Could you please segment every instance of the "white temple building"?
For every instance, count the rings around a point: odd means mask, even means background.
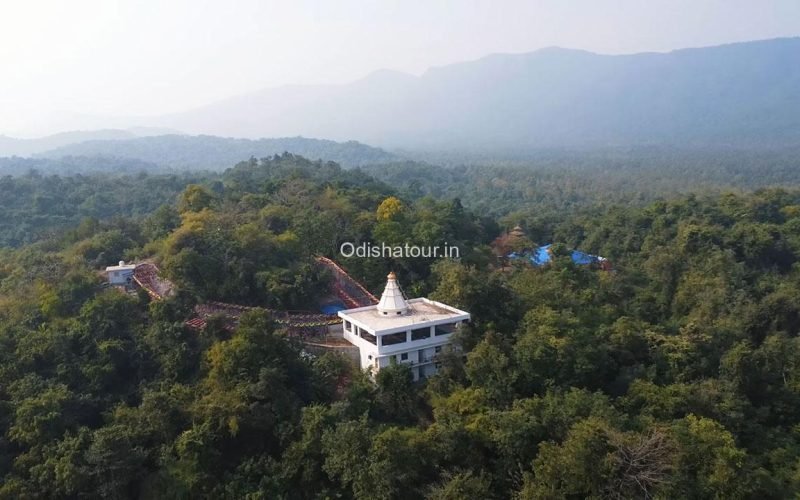
[[[394,363],[410,364],[415,381],[436,374],[439,366],[436,357],[450,341],[453,334],[459,326],[470,319],[469,313],[445,304],[424,298],[405,299],[395,275],[393,271],[388,277],[386,286],[378,304],[337,312],[343,320],[344,338],[359,348],[361,368],[375,374],[382,368]]]

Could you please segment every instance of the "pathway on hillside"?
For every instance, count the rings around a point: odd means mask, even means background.
[[[332,273],[331,291],[349,308],[360,307],[378,303],[378,299],[332,260],[324,257],[317,257],[317,263]],[[317,313],[309,311],[292,311],[272,309],[266,309],[278,324],[284,325],[296,332],[316,329],[337,324],[341,321],[338,315]],[[186,321],[187,326],[197,329],[205,328],[208,318],[216,316],[223,316],[226,328],[234,328],[240,316],[245,312],[256,308],[253,307],[214,301],[211,301],[195,306],[195,316]],[[175,289],[171,282],[159,276],[159,269],[154,263],[146,262],[136,266],[133,275],[134,282],[143,289],[155,300],[160,300],[173,294]]]

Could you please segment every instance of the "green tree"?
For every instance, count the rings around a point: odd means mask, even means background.
[[[178,211],[182,214],[188,212],[199,212],[212,206],[215,200],[214,195],[207,189],[201,185],[193,184],[189,184],[185,189],[181,195],[178,204]]]

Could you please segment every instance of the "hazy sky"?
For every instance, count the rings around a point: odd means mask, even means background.
[[[146,115],[178,111],[256,89],[292,83],[333,83],[354,80],[382,67],[418,74],[431,66],[472,59],[496,52],[523,52],[554,45],[606,53],[658,51],[747,40],[800,35],[800,0],[553,0],[547,1],[417,0],[387,1],[225,0],[0,0],[0,133],[30,134],[58,129],[60,122],[50,112],[98,115]]]

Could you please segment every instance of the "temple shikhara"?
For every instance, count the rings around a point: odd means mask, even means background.
[[[361,369],[370,371],[374,375],[383,368],[394,363],[404,363],[410,365],[415,380],[423,379],[436,373],[438,369],[437,356],[451,340],[453,334],[462,324],[470,319],[469,313],[448,305],[425,298],[406,299],[397,281],[397,276],[393,272],[388,275],[385,288],[378,304],[339,311],[338,315],[342,320],[344,338],[359,349]]]

